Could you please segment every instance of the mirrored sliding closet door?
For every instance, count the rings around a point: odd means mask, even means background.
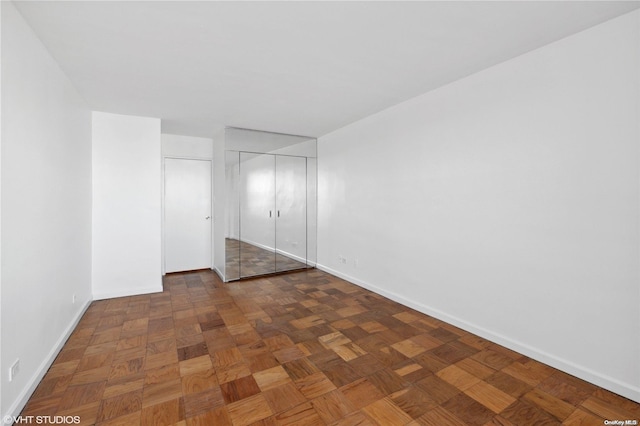
[[[275,159],[273,155],[248,153],[240,152],[240,185],[239,189],[240,235],[239,247],[240,251],[240,278],[244,277],[267,274],[275,272],[276,241],[275,200]]]
[[[306,157],[280,156],[275,156],[276,164],[276,213],[275,217],[276,229],[276,255],[275,272],[306,268],[306,222],[307,218],[306,185]]]
[[[237,151],[226,150],[227,207],[226,266],[226,281],[307,268],[315,266],[315,214],[316,174],[315,158],[306,157],[307,152],[315,153],[315,139],[310,151],[308,138],[302,138],[306,145],[302,151],[289,141],[296,137],[237,129],[229,129],[236,140],[252,142],[249,147],[253,149],[266,139],[269,143],[278,142],[276,151],[286,153]]]

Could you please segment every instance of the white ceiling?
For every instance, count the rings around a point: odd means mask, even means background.
[[[217,126],[224,125],[312,136],[319,136],[455,80],[554,41],[639,7],[639,2],[586,1],[508,2],[219,2],[153,1],[133,2],[53,1],[37,2],[23,1],[15,4],[93,110],[163,118],[163,132],[210,137]]]

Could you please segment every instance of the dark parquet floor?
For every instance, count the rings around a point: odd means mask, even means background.
[[[403,425],[603,425],[605,420],[640,419],[640,405],[629,400],[320,271],[305,271],[225,284],[211,271],[167,275],[163,293],[127,297],[93,302],[24,409],[22,415],[79,416],[84,425]]]

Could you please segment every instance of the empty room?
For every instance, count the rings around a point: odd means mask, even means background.
[[[640,420],[640,1],[0,1],[0,412],[3,424],[158,425],[637,425]]]

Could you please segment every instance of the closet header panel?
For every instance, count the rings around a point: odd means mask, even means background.
[[[225,149],[229,151],[240,151],[258,153],[266,153],[313,158],[317,158],[317,139],[310,137],[267,132],[235,128],[230,127],[225,129]]]

